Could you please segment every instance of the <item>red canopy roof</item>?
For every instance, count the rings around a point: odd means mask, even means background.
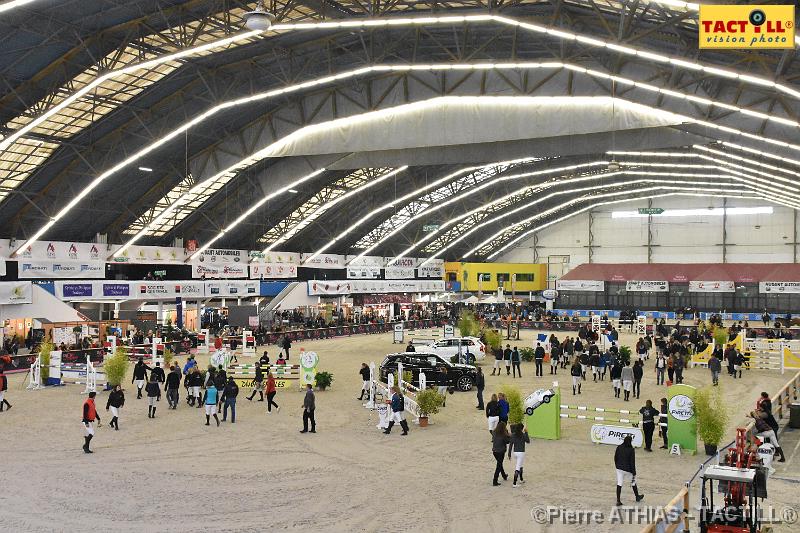
[[[612,264],[606,263],[581,264],[560,279],[566,280],[639,281],[666,281],[678,283],[685,283],[689,281],[732,281],[740,283],[754,283],[762,281],[800,281],[800,264],[786,263],[768,263],[764,264],[732,263],[721,264],[709,263],[686,264],[670,263],[658,263],[654,264],[638,263]]]

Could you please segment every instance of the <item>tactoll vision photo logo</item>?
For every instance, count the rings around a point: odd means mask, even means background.
[[[700,7],[699,23],[699,47],[719,49],[794,49],[795,14],[793,5],[704,5]]]

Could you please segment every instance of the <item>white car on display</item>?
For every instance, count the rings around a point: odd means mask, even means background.
[[[468,352],[470,356],[470,361],[466,361],[468,365],[476,361],[484,360],[486,353],[485,346],[478,337],[454,337],[433,342],[426,346],[427,349],[448,360],[459,354],[459,343],[461,347],[461,353],[464,357]]]
[[[525,414],[529,416],[533,414],[533,413],[540,405],[549,403],[552,397],[555,396],[555,392],[551,389],[538,389],[527,397],[526,397],[524,402],[525,408]]]

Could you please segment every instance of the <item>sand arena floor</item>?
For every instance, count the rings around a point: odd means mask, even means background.
[[[162,397],[156,419],[148,419],[146,400],[135,400],[135,387],[125,385],[127,399],[118,432],[107,427],[106,392],[97,396],[104,423],[92,444],[94,455],[82,453],[81,386],[73,385],[35,392],[24,391],[23,375],[11,376],[7,397],[15,407],[0,415],[0,446],[5,457],[0,472],[0,523],[3,531],[272,531],[289,530],[344,531],[639,531],[636,525],[539,525],[531,519],[531,508],[553,506],[610,513],[614,499],[613,447],[591,444],[588,422],[564,420],[562,441],[534,441],[528,449],[525,470],[527,483],[519,488],[490,486],[494,466],[484,415],[475,408],[475,393],[458,393],[448,397],[447,406],[425,430],[412,425],[411,436],[383,435],[375,426],[377,418],[356,400],[360,390],[359,363],[382,360],[384,354],[402,349],[386,334],[299,343],[294,346],[314,350],[321,356],[320,369],[334,373],[333,388],[317,394],[318,434],[300,434],[302,393],[298,390],[278,392],[281,413],[266,414],[266,403],[249,402],[240,394],[236,424],[205,427],[203,410],[188,408],[182,394],[178,411],[169,411]],[[673,496],[705,456],[668,456],[663,449],[650,453],[637,451],[638,482],[647,499],[639,505],[662,506]],[[736,421],[741,421],[761,390],[775,391],[790,378],[774,372],[751,371],[741,380],[721,379]],[[585,384],[579,403],[596,406],[638,409],[648,397],[656,403],[665,392],[656,385],[651,358],[646,367],[641,402],[613,399],[610,382]],[[800,453],[787,448],[788,463],[777,471],[781,479],[770,482],[770,504],[799,506],[794,480],[800,479]],[[523,363],[523,379],[487,376],[486,398],[503,383],[514,381],[525,393],[551,384],[552,377],[534,378],[533,363]],[[684,382],[700,386],[710,380],[706,369],[687,370]],[[537,332],[524,330],[519,346],[530,345]],[[566,371],[560,371],[558,378],[565,387],[570,382]],[[622,499],[629,504],[634,498],[626,488]],[[622,343],[631,344],[632,336],[623,334]],[[797,531],[787,524],[775,531]],[[573,404],[570,389],[562,398]]]

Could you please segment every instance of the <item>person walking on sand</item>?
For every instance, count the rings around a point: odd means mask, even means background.
[[[498,348],[494,350],[495,360],[493,369],[492,376],[501,374],[501,366],[504,355],[503,349]]]
[[[223,390],[222,399],[224,407],[223,408],[223,422],[227,421],[227,414],[229,407],[231,410],[231,423],[235,423],[236,419],[236,399],[239,392],[239,388],[235,381],[233,376],[229,376],[226,384]]]
[[[100,427],[100,417],[97,413],[95,402],[96,392],[92,391],[89,394],[83,405],[82,423],[83,423],[85,433],[83,449],[85,453],[93,453],[90,449],[90,443],[95,433],[94,425],[96,420],[97,427]]]
[[[131,383],[136,385],[137,389],[137,399],[142,399],[142,390],[143,390],[147,381],[147,371],[152,369],[144,363],[143,357],[139,357],[137,362],[134,367],[132,379]]]
[[[191,399],[190,405],[195,407],[195,402],[198,409],[202,407],[201,387],[203,384],[203,377],[198,367],[194,365],[191,369],[188,375],[187,379],[191,392],[190,400]]]
[[[253,387],[251,395],[246,400],[252,401],[257,391],[260,396],[259,401],[264,401],[263,384],[264,379],[262,365],[260,361],[255,364],[255,374],[253,382]]]
[[[632,389],[634,377],[633,369],[631,368],[629,363],[625,363],[621,371],[621,378],[623,387],[624,395],[624,401],[629,401]]]
[[[535,377],[539,377],[543,376],[543,362],[545,354],[545,350],[538,341],[537,345],[534,351],[535,373]]]
[[[485,377],[481,367],[477,367],[477,372],[476,380],[477,398],[478,404],[477,409],[481,410],[485,409],[484,408],[483,392],[485,387]]]
[[[492,394],[490,401],[486,405],[485,413],[487,418],[488,428],[490,434],[493,434],[494,429],[496,428],[499,422],[500,418],[500,407],[498,402],[498,398],[497,394]]]
[[[121,385],[118,384],[114,386],[108,397],[107,401],[106,410],[111,410],[112,418],[108,426],[116,430],[119,430],[118,419],[119,421],[120,410],[124,405],[125,398]]]
[[[506,451],[510,441],[510,436],[507,430],[506,422],[501,420],[498,424],[493,433],[492,444],[492,452],[496,462],[493,480],[493,486],[500,486],[498,477],[502,475],[503,480],[507,480],[508,476],[504,470],[503,462],[505,457]]]
[[[213,416],[218,427],[220,425],[220,421],[217,415],[218,391],[212,382],[209,382],[202,399],[205,408],[206,426],[210,426],[210,417]]]
[[[517,347],[513,347],[511,359],[512,365],[512,378],[517,377],[521,377],[521,359],[519,351]]]
[[[156,402],[160,399],[161,391],[157,376],[157,375],[151,372],[150,381],[146,384],[146,389],[148,400],[148,418],[155,418],[156,408]]]
[[[503,358],[505,362],[505,367],[507,372],[507,376],[511,374],[511,363],[512,351],[510,345],[511,344],[507,344],[505,349],[503,352]]]
[[[273,404],[279,413],[280,408],[274,400],[277,390],[275,379],[273,375],[269,369],[267,371],[267,377],[265,385],[265,389],[267,398],[268,406],[268,411],[270,414]]]
[[[643,362],[640,360],[635,360],[633,367],[633,394],[637,400],[640,398],[641,388],[641,384],[643,377],[644,370],[643,369]]]
[[[5,405],[9,410],[12,406],[5,397],[6,392],[8,388],[8,380],[3,371],[3,367],[0,367],[0,413],[4,410]]]
[[[401,393],[399,387],[395,386],[392,389],[393,393],[391,400],[391,418],[387,427],[384,431],[384,434],[390,434],[391,430],[395,423],[399,423],[403,431],[401,435],[405,436],[408,434],[409,428],[405,418],[404,407],[404,397]]]
[[[175,410],[177,407],[179,400],[179,389],[182,376],[178,365],[174,365],[170,367],[170,371],[166,378],[165,389],[168,402],[169,408]]]
[[[510,410],[509,404],[504,393],[498,393],[498,405],[500,413],[499,414],[499,421],[507,424]]]
[[[315,397],[312,385],[307,383],[302,407],[303,409],[303,430],[299,431],[302,433],[308,433],[309,431],[308,426],[310,421],[311,428],[309,433],[316,433],[315,426]]]
[[[712,377],[712,386],[718,386],[719,380],[719,376],[722,368],[721,361],[717,357],[713,352],[708,361],[707,365]]]
[[[663,440],[663,444],[660,449],[668,449],[668,403],[666,398],[661,398],[660,403],[659,426],[659,434]]]
[[[363,400],[365,393],[368,400],[370,396],[369,390],[370,386],[370,371],[369,367],[366,363],[362,363],[359,372],[362,382],[362,386],[361,393],[358,399],[359,401]]]
[[[621,382],[622,372],[622,368],[621,363],[618,361],[612,365],[610,372],[610,378],[611,378],[615,396],[615,398],[619,398],[622,387]]]
[[[514,459],[515,469],[512,488],[518,487],[517,481],[524,483],[523,470],[526,444],[530,443],[530,439],[527,432],[527,428],[524,428],[523,424],[515,424],[511,426],[511,434],[508,455],[509,459]]]
[[[652,406],[652,400],[646,400],[646,405],[639,410],[639,412],[642,416],[642,427],[644,435],[645,446],[644,449],[649,452],[652,452],[652,442],[655,429],[656,418],[659,418],[660,412]]]
[[[644,494],[639,494],[636,482],[635,451],[632,445],[632,439],[631,435],[626,435],[622,443],[618,445],[615,451],[614,460],[616,471],[616,506],[622,506],[621,497],[622,484],[627,480],[630,482],[636,501],[639,502],[644,499]]]
[[[570,369],[570,373],[572,378],[573,395],[581,394],[582,375],[583,373],[582,366],[578,357],[575,357],[574,361]]]

